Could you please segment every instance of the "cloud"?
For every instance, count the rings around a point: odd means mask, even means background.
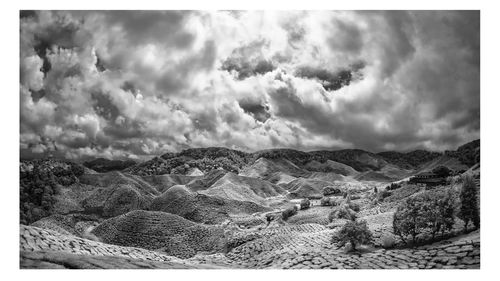
[[[20,16],[20,68],[21,154],[27,157],[46,153],[71,158],[100,156],[118,158],[141,158],[190,147],[223,146],[250,151],[267,148],[286,147],[305,150],[349,148],[353,147],[371,150],[450,149],[479,137],[479,11],[240,11],[21,11]]]
[[[266,59],[263,54],[266,50],[262,50],[268,45],[264,39],[259,41],[255,41],[248,45],[237,48],[232,53],[222,64],[221,69],[232,73],[233,71],[237,79],[242,80],[254,75],[263,74],[273,71],[276,67],[271,60]]]
[[[311,79],[316,79],[322,85],[325,90],[330,91],[335,91],[345,86],[347,86],[354,80],[361,79],[362,75],[361,71],[365,64],[361,62],[353,65],[349,68],[345,69],[341,69],[334,72],[321,68],[317,68],[306,66],[300,67],[296,70],[295,74],[297,77],[301,77]]]

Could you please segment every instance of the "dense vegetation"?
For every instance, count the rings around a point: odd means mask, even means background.
[[[468,143],[461,146],[455,151],[447,151],[446,150],[445,155],[452,157],[458,158],[460,162],[469,167],[473,166],[475,164],[480,162],[480,141],[479,139]]]
[[[393,222],[393,227],[394,233],[400,237],[405,243],[408,236],[411,237],[413,243],[417,242],[418,235],[429,232],[434,240],[436,234],[440,233],[442,234],[451,230],[455,221],[454,213],[455,199],[456,197],[452,190],[432,190],[417,194],[406,199],[403,203],[399,205],[394,215]]]
[[[298,210],[296,206],[292,206],[286,209],[282,212],[282,219],[286,221],[288,218],[296,214]]]
[[[311,204],[309,199],[305,198],[307,199],[302,199],[300,203],[300,206],[301,210],[310,208],[310,204]]]
[[[459,216],[464,222],[466,231],[468,226],[469,222],[472,222],[477,229],[480,225],[480,220],[478,203],[477,192],[476,184],[471,176],[465,176],[463,179],[463,184],[462,189],[460,195],[461,204],[460,209]]]
[[[359,212],[359,205],[349,202],[343,202],[343,203],[333,209],[330,213],[327,219],[331,222],[336,219],[345,219],[354,221],[357,217],[357,212]]]
[[[67,186],[75,183],[80,175],[84,172],[83,167],[73,163],[67,163],[50,160],[38,160],[34,161],[21,162],[20,181],[20,224],[29,224],[53,213],[53,206],[55,202],[55,196],[59,191],[59,185]]]
[[[406,169],[413,169],[438,157],[442,154],[441,153],[422,150],[416,150],[411,152],[405,153],[391,151],[381,152],[377,154],[382,157],[386,160],[386,161],[390,163]]]
[[[127,168],[136,164],[136,162],[131,160],[110,160],[102,158],[98,158],[93,160],[84,162],[83,165],[88,168],[101,173],[102,173],[119,170],[117,171],[123,170]]]
[[[433,171],[431,172],[440,177],[447,177],[452,174],[452,170],[451,170],[445,166],[439,166],[431,170]]]
[[[372,238],[372,234],[367,225],[366,221],[349,221],[344,224],[340,230],[333,239],[339,246],[343,246],[350,242],[352,250],[356,250],[356,245],[363,244],[371,242]]]

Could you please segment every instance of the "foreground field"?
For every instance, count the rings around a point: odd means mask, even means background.
[[[271,228],[261,232],[262,237],[233,249],[227,254],[198,255],[189,259],[182,259],[139,248],[110,245],[35,227],[20,226],[20,248],[21,268],[161,268],[165,269],[212,268],[243,268],[340,269],[404,269],[413,268],[417,269],[448,268],[479,268],[479,257],[480,249],[479,232],[474,232],[438,243],[412,249],[384,250],[385,249],[369,250],[362,254],[346,254],[332,246],[328,241],[328,235],[330,231],[318,225],[311,224],[291,227]]]

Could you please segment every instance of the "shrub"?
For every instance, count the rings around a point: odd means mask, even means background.
[[[297,209],[296,206],[292,206],[294,207],[290,207],[286,209],[282,212],[282,216],[283,220],[287,220],[290,217],[296,214],[297,213]]]
[[[342,192],[342,194],[341,194],[343,198],[349,198],[351,193],[348,189],[347,191]]]
[[[300,203],[300,208],[303,209],[308,209],[310,206],[310,200],[308,199],[302,199]]]
[[[356,212],[359,212],[360,211],[360,207],[359,204],[351,202],[349,202],[348,205],[348,207],[352,210]]]
[[[361,198],[361,196],[359,195],[350,195],[349,199],[350,197],[350,200],[356,200]]]
[[[388,186],[387,185],[386,190],[391,191],[389,190],[393,190],[401,188],[402,185],[397,183],[390,183],[392,184]]]
[[[454,223],[454,203],[452,191],[435,190],[422,193],[409,198],[402,204],[399,205],[394,215],[393,224],[394,233],[400,237],[406,243],[406,237],[411,236],[414,243],[418,235],[425,231],[429,231],[434,239],[436,233],[441,231],[442,235],[445,231],[450,231]]]
[[[382,244],[383,248],[388,249],[393,248],[395,244],[395,240],[393,236],[385,234],[386,235],[383,235],[381,239],[382,239]]]
[[[330,205],[333,206],[339,206],[341,204],[341,200],[337,200],[333,198],[330,198]]]
[[[433,173],[441,177],[447,177],[453,172],[450,169],[445,166],[438,166],[432,170],[432,174]]]
[[[321,206],[331,206],[331,198],[329,197],[323,197],[321,200]]]
[[[352,247],[352,250],[355,250],[357,245],[371,242],[372,238],[372,232],[368,229],[366,221],[348,221],[344,225],[336,235],[336,239],[339,245],[342,246],[347,245],[345,244],[350,243]]]
[[[392,192],[391,192],[387,190],[383,190],[381,191],[377,194],[377,198],[379,201],[383,201],[386,198],[392,195]]]
[[[327,186],[323,188],[323,194],[324,196],[333,195],[341,195],[342,193],[342,191],[338,188],[331,186]]]
[[[460,208],[459,217],[464,221],[465,225],[465,230],[467,230],[467,227],[470,221],[472,221],[475,227],[479,228],[480,224],[480,220],[478,204],[477,197],[477,190],[476,185],[473,179],[470,175],[466,175],[463,179],[463,185],[460,194],[460,200],[461,204]]]
[[[329,221],[331,222],[335,219],[340,219],[355,220],[357,216],[356,215],[355,211],[349,208],[350,207],[346,204],[342,204],[342,205],[338,207],[331,211],[328,217]]]

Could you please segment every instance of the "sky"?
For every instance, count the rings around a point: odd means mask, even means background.
[[[249,152],[269,148],[291,148],[305,151],[356,148],[374,152],[391,150],[408,151],[419,149],[443,151],[479,138],[480,130],[480,16],[478,11],[20,11],[20,152],[22,158],[52,155],[72,159],[103,157],[111,159],[140,159],[193,147],[220,146]]]

